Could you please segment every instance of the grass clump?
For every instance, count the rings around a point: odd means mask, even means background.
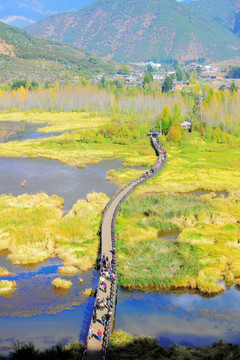
[[[0,277],[6,276],[10,275],[9,271],[5,268],[4,267],[0,267]]]
[[[90,289],[85,289],[85,292],[84,290],[83,294],[85,297],[89,297],[92,296],[92,295],[94,291],[92,288],[88,288]]]
[[[17,285],[16,281],[0,280],[0,295],[8,293],[14,290],[17,286]]]
[[[59,266],[58,271],[61,275],[72,276],[76,275],[79,271],[79,269],[77,267],[73,266],[63,266],[65,267],[60,267]]]
[[[66,280],[59,278],[57,278],[53,280],[52,283],[53,284],[55,288],[63,289],[67,289],[66,290],[71,288],[72,286],[72,282],[68,280]]]
[[[113,333],[111,336],[108,358],[112,360],[123,359],[157,359],[162,360],[167,359],[167,352],[162,346],[158,344],[158,340],[156,338],[143,336],[135,338],[129,334],[120,330]]]

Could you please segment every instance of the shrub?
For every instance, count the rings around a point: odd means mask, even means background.
[[[181,140],[181,130],[180,126],[176,125],[175,125],[171,127],[168,133],[167,137],[168,141],[176,143],[179,143]]]

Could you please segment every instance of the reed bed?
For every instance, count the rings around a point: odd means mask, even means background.
[[[118,257],[118,280],[120,285],[127,288],[144,289],[164,289],[168,290],[181,288],[195,290],[203,294],[213,295],[224,292],[225,286],[218,281],[225,281],[227,285],[239,284],[240,272],[240,243],[239,238],[240,228],[237,220],[240,212],[240,192],[232,192],[228,198],[217,198],[212,194],[196,197],[189,195],[167,195],[163,194],[139,195],[133,194],[121,207],[116,226],[118,239],[117,243]],[[173,232],[179,233],[177,239],[165,239],[164,235]]]
[[[63,199],[56,196],[50,196],[43,193],[34,195],[23,195],[16,197],[9,195],[4,195],[0,196],[0,249],[9,251],[8,258],[15,264],[27,265],[40,263],[51,257],[59,256],[63,261],[65,265],[60,271],[74,273],[79,269],[86,270],[91,269],[95,264],[98,252],[99,239],[98,235],[99,225],[101,218],[101,214],[109,200],[105,194],[92,193],[87,195],[87,200],[80,200],[75,204],[70,212],[64,218],[62,210]]]

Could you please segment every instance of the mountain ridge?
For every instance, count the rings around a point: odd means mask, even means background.
[[[155,59],[159,61],[168,59],[189,60],[200,57],[212,59],[219,59],[237,56],[240,48],[240,40],[229,30],[203,14],[188,3],[171,0],[97,0],[86,8],[49,17],[26,28],[29,33],[40,36],[53,39],[82,48],[106,59],[111,59],[119,61],[133,61]]]

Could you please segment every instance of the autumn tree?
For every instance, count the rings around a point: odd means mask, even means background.
[[[172,124],[173,119],[172,118],[172,113],[169,107],[167,106],[166,105],[163,109],[161,114],[156,124],[157,129],[159,129],[161,128],[163,134],[167,134]]]
[[[192,77],[190,77],[189,81],[190,85],[194,85],[194,78]]]
[[[172,120],[172,124],[174,124],[174,125],[180,122],[181,118],[181,112],[179,107],[177,103],[175,103],[173,107],[173,113]]]

